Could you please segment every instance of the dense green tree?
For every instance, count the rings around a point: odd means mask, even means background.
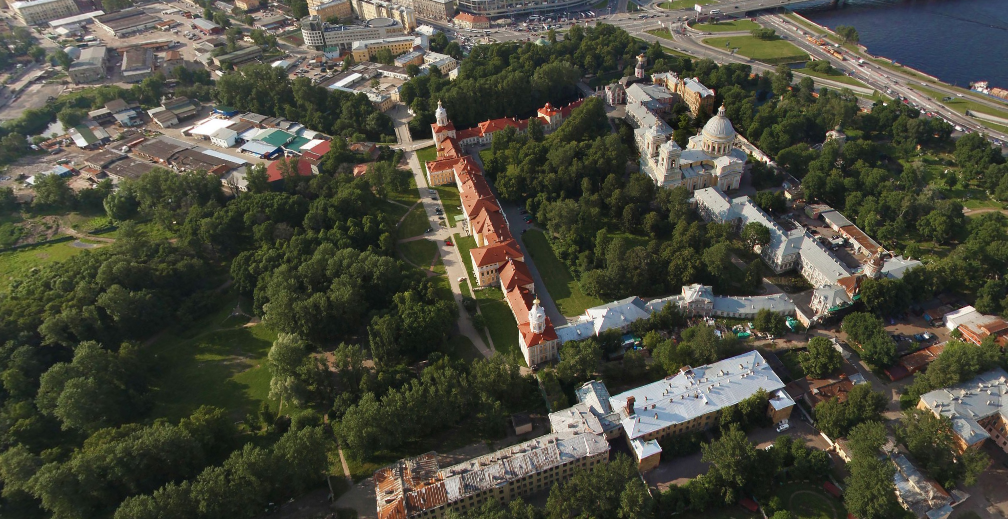
[[[887,460],[879,459],[873,456],[857,456],[848,466],[850,474],[845,481],[844,503],[849,512],[862,519],[883,519],[892,517],[893,511],[898,509],[893,483],[894,466]]]
[[[809,340],[807,351],[800,353],[799,358],[802,368],[809,377],[814,378],[822,378],[835,373],[840,369],[843,363],[843,359],[839,351],[836,350],[828,339],[821,337],[814,337]]]
[[[786,318],[782,315],[767,309],[760,309],[753,320],[753,327],[757,330],[773,337],[779,337],[784,335],[787,331]]]

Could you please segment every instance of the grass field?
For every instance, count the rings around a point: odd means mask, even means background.
[[[749,31],[761,28],[759,24],[746,19],[734,20],[713,23],[707,23],[694,25],[693,28],[699,31],[715,33],[724,32],[732,32]]]
[[[395,245],[401,255],[409,262],[421,268],[429,269],[437,253],[437,243],[424,239],[405,242],[400,242]]]
[[[65,260],[85,250],[81,248],[72,247],[73,240],[60,243],[32,246],[12,251],[0,253],[0,291],[5,291],[13,279],[21,276],[33,268]]]
[[[794,519],[844,519],[848,516],[842,501],[826,494],[822,489],[821,485],[815,485],[807,483],[789,482],[781,487],[776,493],[784,505],[791,513]]]
[[[446,347],[446,354],[452,358],[464,360],[470,362],[483,358],[483,357],[469,338],[463,335],[454,335],[448,339]]]
[[[420,149],[415,152],[418,161],[422,171],[424,171],[424,165],[426,162],[435,160],[437,155],[435,146],[431,146],[429,147]]]
[[[582,314],[588,308],[602,304],[601,300],[583,293],[578,283],[572,276],[564,264],[557,258],[543,233],[537,230],[529,230],[523,236],[524,243],[535,265],[542,277],[548,291],[561,313],[565,316],[576,316]]]
[[[503,292],[497,288],[484,288],[475,292],[474,296],[485,319],[487,331],[494,344],[494,348],[501,353],[509,355],[520,354],[517,324],[511,311],[504,299]],[[478,286],[472,268],[471,262],[466,261],[469,257],[469,250],[475,247],[474,237],[455,234],[455,242],[466,266],[467,272],[474,287]]]
[[[402,221],[398,229],[398,235],[399,239],[404,239],[422,235],[432,226],[427,216],[424,208],[422,204],[418,204],[413,207]]]
[[[404,205],[386,200],[384,201],[378,200],[375,205],[385,213],[391,221],[391,225],[396,225],[400,218],[406,215],[409,210],[409,206]]]
[[[277,335],[263,325],[244,327],[247,318],[228,317],[237,303],[237,299],[230,299],[216,314],[178,331],[168,331],[150,346],[148,351],[153,357],[158,370],[153,384],[155,405],[153,415],[174,421],[189,414],[201,405],[212,405],[225,408],[238,420],[257,410],[261,402],[268,399],[270,376],[265,360],[270,348]]]
[[[671,10],[693,9],[695,4],[706,5],[713,3],[714,0],[673,0],[660,3],[659,7],[664,9]]]
[[[704,39],[703,43],[714,47],[726,49],[738,48],[737,54],[768,63],[780,63],[803,62],[808,60],[808,55],[792,44],[784,40],[777,39],[773,40],[763,40],[750,36],[735,36],[733,37],[717,37]]]
[[[828,74],[812,70],[802,68],[800,69],[795,69],[794,72],[818,78],[826,79],[837,82],[853,86],[869,88],[867,85],[856,79],[848,76],[842,73],[832,74]]]
[[[927,95],[951,109],[957,112],[965,115],[967,110],[978,112],[1008,119],[1008,110],[1002,110],[982,104],[966,98],[953,97],[952,101],[941,101],[944,97],[949,97],[948,95],[933,89],[918,84],[911,87]],[[986,124],[987,121],[979,120]]]

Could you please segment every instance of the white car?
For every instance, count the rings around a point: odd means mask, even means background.
[[[784,422],[779,423],[776,429],[778,433],[783,432],[789,429],[790,426],[788,422],[784,421]]]

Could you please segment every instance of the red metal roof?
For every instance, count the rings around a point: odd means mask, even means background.
[[[509,260],[500,271],[500,277],[502,286],[506,291],[510,291],[516,288],[526,286],[534,283],[532,276],[527,266],[523,261]]]
[[[281,180],[283,177],[280,167],[281,160],[271,162],[268,166],[266,170],[269,182],[273,182]],[[302,160],[297,158],[287,159],[296,161],[296,170],[298,176],[310,176],[313,174],[310,161]]]

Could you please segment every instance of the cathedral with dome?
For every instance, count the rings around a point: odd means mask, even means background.
[[[672,188],[682,186],[692,191],[709,187],[717,187],[724,191],[737,189],[748,158],[747,154],[736,146],[736,133],[722,106],[697,135],[690,137],[686,150],[682,149],[672,138],[672,131],[665,123],[656,117],[652,127],[635,129],[635,139],[641,155],[640,162],[641,171],[654,180],[658,186]]]

